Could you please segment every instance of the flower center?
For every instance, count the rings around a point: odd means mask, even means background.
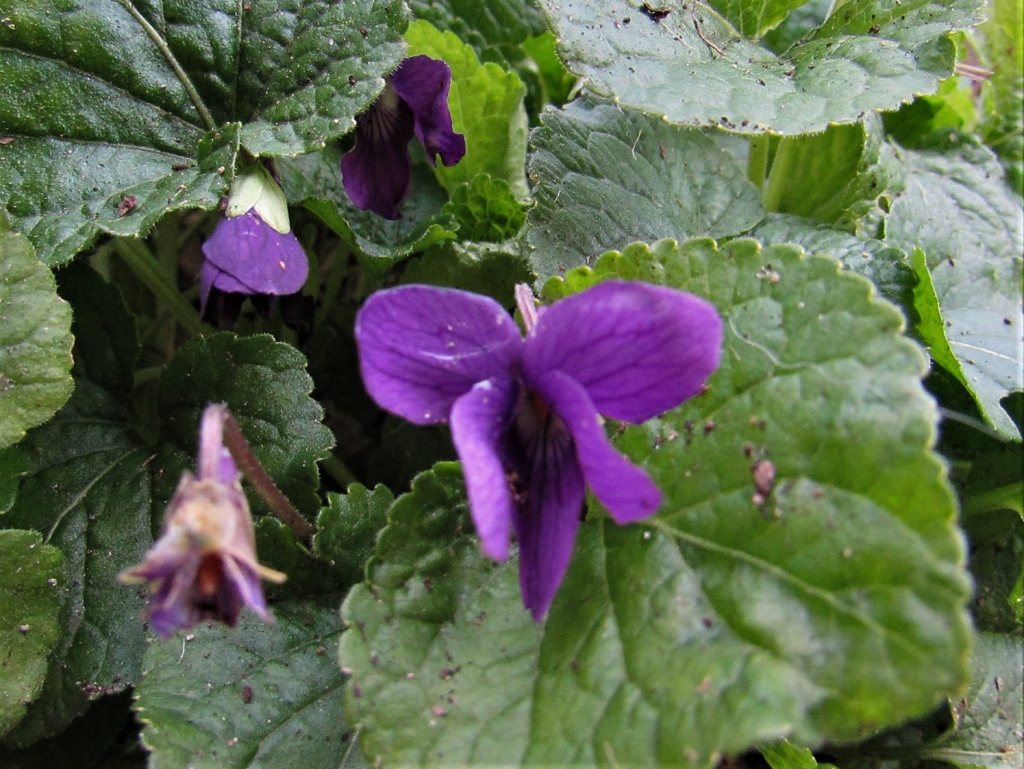
[[[560,472],[564,461],[574,450],[572,437],[561,418],[553,411],[540,394],[524,387],[520,395],[513,428],[510,432],[511,444],[506,478],[514,500],[521,509],[525,509],[531,501],[531,495],[539,495],[547,485],[549,479]]]

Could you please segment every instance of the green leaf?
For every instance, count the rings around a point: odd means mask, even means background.
[[[556,46],[557,42],[553,34],[545,29],[544,33],[527,38],[522,44],[522,48],[536,66],[546,92],[546,102],[561,106],[567,101],[577,80],[566,68],[558,57]]]
[[[514,237],[521,229],[526,219],[526,208],[515,197],[508,183],[501,179],[496,179],[487,174],[478,174],[470,182],[459,185],[452,190],[451,201],[445,205],[446,211],[452,215],[458,225],[459,240],[479,241],[497,243]]]
[[[922,149],[928,144],[947,138],[951,130],[969,132],[976,128],[977,120],[975,96],[969,85],[963,85],[957,75],[942,82],[937,93],[931,96],[917,96],[912,103],[903,105],[897,112],[883,114],[886,133],[903,147]],[[935,133],[944,133],[947,137],[938,137]]]
[[[453,463],[442,463],[415,479],[411,493],[398,498],[388,515],[389,526],[378,537],[375,555],[367,565],[367,583],[353,588],[342,607],[343,620],[352,627],[342,637],[338,655],[343,667],[353,669],[345,710],[350,722],[363,724],[363,754],[397,765],[518,765],[528,744],[531,697],[537,672],[542,626],[534,624],[521,606],[515,563],[495,564],[481,555],[470,523],[460,467]]]
[[[999,509],[966,515],[963,523],[970,547],[970,570],[975,583],[974,595],[971,607],[976,626],[981,630],[992,632],[1018,632],[1021,621],[1019,616],[1020,608],[1014,597],[1015,584],[1024,574],[1024,522],[1019,514],[1012,510]],[[984,464],[978,468],[984,470]]]
[[[162,213],[180,208],[215,208],[230,179],[234,157],[225,162],[214,151],[222,140],[240,141],[255,155],[289,155],[316,150],[354,126],[354,118],[383,88],[382,75],[395,67],[402,57],[405,20],[400,0],[366,0],[329,4],[299,0],[224,5],[213,0],[157,4],[85,0],[71,13],[58,12],[48,0],[6,0],[0,4],[0,15],[7,20],[0,29],[0,70],[10,90],[0,105],[0,135],[12,140],[0,153],[8,172],[0,176],[0,194],[18,229],[30,235],[46,264],[61,264],[92,243],[101,231],[124,235],[144,234]]]
[[[42,536],[36,531],[0,530],[0,617],[4,618],[0,631],[0,657],[3,661],[3,675],[0,679],[0,737],[21,719],[27,706],[40,692],[47,671],[47,655],[53,650],[60,638],[59,612],[66,587],[63,567],[64,557],[59,549],[42,543]]]
[[[411,23],[406,34],[410,56],[425,55],[444,60],[453,71],[449,102],[454,130],[465,135],[467,153],[459,163],[449,169],[438,162],[436,173],[440,184],[450,193],[460,184],[469,182],[481,172],[508,183],[516,197],[523,198],[529,196],[524,172],[528,125],[523,101],[525,87],[518,76],[491,62],[481,63],[472,48],[462,42],[451,32],[440,32],[424,20]]]
[[[993,74],[983,86],[988,110],[982,129],[986,141],[1006,163],[1008,181],[1019,194],[1024,194],[1024,8],[1018,0],[991,0],[988,4],[988,19],[980,29],[983,40],[982,49]]]
[[[1024,355],[1022,293],[1024,220],[1021,203],[1004,184],[1000,166],[988,149],[967,145],[947,154],[901,150],[897,152],[906,170],[906,191],[893,202],[886,224],[886,241],[909,252],[918,246],[924,250],[943,325],[933,331],[943,331],[958,367],[948,368],[973,394],[986,421],[1006,438],[1020,440],[1020,431],[999,401],[1013,391],[1024,389]],[[935,359],[945,367],[953,365],[940,356]]]
[[[510,308],[514,305],[514,286],[519,283],[531,284],[535,278],[522,239],[501,244],[479,243],[447,243],[430,248],[420,257],[409,261],[402,275],[401,284],[417,283],[456,288],[492,297],[505,307]]]
[[[807,253],[826,255],[838,260],[845,268],[870,280],[882,296],[903,309],[908,314],[914,303],[913,295],[916,280],[905,253],[878,240],[861,238],[828,226],[811,222],[796,216],[771,214],[748,234],[766,246],[789,243],[801,246]]]
[[[153,455],[137,434],[131,406],[132,379],[120,362],[135,357],[134,323],[115,289],[82,264],[61,272],[59,290],[75,311],[72,332],[77,340],[92,340],[86,344],[75,342],[75,393],[51,421],[29,432],[20,445],[30,459],[30,471],[24,476],[15,505],[3,518],[3,526],[40,531],[44,542],[64,552],[68,587],[60,622],[63,633],[51,655],[42,694],[29,707],[24,720],[4,738],[10,746],[20,746],[57,733],[84,711],[92,697],[122,690],[137,683],[145,641],[142,617],[145,597],[137,589],[116,583],[117,573],[141,560],[152,541],[150,530],[151,496],[148,462]],[[118,328],[121,334],[108,334],[110,328]]]
[[[27,473],[30,469],[30,463],[26,454],[15,446],[0,450],[0,514],[6,513],[14,503],[16,498],[21,476]]]
[[[26,430],[48,420],[67,400],[73,388],[70,373],[72,362],[71,312],[69,307],[57,294],[52,273],[37,261],[31,244],[23,236],[0,232],[0,450],[10,446],[22,438]]]
[[[459,39],[473,47],[484,61],[499,61],[499,56],[508,60],[514,56],[514,49],[532,35],[538,35],[546,31],[546,22],[536,5],[529,0],[410,0],[409,6],[415,18],[425,20],[441,31],[452,31]]]
[[[295,597],[307,598],[318,595],[331,594],[339,598],[354,580],[348,580],[340,571],[311,553],[307,543],[300,543],[291,528],[273,516],[268,515],[258,519],[255,523],[256,549],[260,563],[287,575],[287,580],[281,585],[264,582],[263,588],[266,599],[270,603]]]
[[[798,747],[785,740],[782,740],[771,745],[759,747],[760,751],[767,761],[772,769],[815,769],[819,765],[810,750],[806,748]],[[826,763],[819,766],[825,767],[833,766]]]
[[[708,4],[722,15],[744,39],[757,40],[787,17],[791,12],[803,5],[806,0],[711,0]]]
[[[266,335],[242,338],[228,331],[204,338],[195,338],[178,350],[161,381],[159,403],[164,442],[158,467],[163,468],[165,494],[169,497],[182,470],[194,467],[200,413],[210,403],[227,403],[259,460],[283,493],[299,511],[312,520],[320,508],[317,463],[333,446],[333,436],[321,422],[323,413],[320,405],[309,397],[313,384],[305,370],[306,358],[289,344],[279,343]],[[262,500],[253,499],[254,509],[263,509]]]
[[[727,333],[721,367],[703,395],[647,425],[613,430],[617,447],[644,466],[666,495],[661,513],[643,525],[617,527],[592,506],[577,536],[574,558],[545,623],[533,625],[515,587],[515,558],[502,566],[484,560],[469,537],[465,498],[454,467],[442,466],[417,480],[410,495],[397,499],[367,570],[367,583],[352,590],[342,612],[355,629],[343,638],[340,655],[362,697],[348,700],[349,718],[363,724],[366,754],[391,763],[593,764],[707,766],[718,756],[790,736],[801,744],[851,740],[926,710],[965,683],[970,626],[964,607],[970,592],[952,496],[941,461],[930,449],[935,434],[936,408],[919,383],[927,364],[918,347],[901,336],[902,318],[894,308],[873,298],[870,284],[823,257],[803,257],[796,247],[759,248],[753,240],[736,240],[719,249],[710,239],[637,245],[603,258],[592,275],[652,279],[708,297],[724,316]],[[772,461],[777,473],[773,489],[758,503],[751,465],[758,461]]]
[[[707,235],[715,238],[739,234],[756,224],[763,216],[758,192],[732,157],[700,132],[672,126],[650,116],[604,104],[571,103],[565,110],[548,109],[542,116],[542,127],[534,131],[529,169],[537,204],[529,213],[531,245],[535,248],[534,263],[542,278],[591,261],[610,248],[620,248],[636,240]],[[647,20],[637,13],[637,24]]]
[[[274,606],[275,622],[267,626],[250,613],[244,613],[236,630],[213,624],[198,627],[186,637],[157,641],[150,646],[145,659],[146,676],[137,688],[137,710],[145,725],[143,740],[152,752],[149,765],[153,769],[263,767],[363,767],[353,735],[343,721],[343,677],[336,664],[334,650],[341,628],[336,609],[294,602]]]
[[[559,48],[569,70],[584,78],[593,92],[682,125],[717,125],[740,132],[771,132],[789,135],[823,130],[831,123],[854,123],[870,110],[894,108],[917,93],[935,92],[940,79],[950,76],[956,52],[946,35],[977,23],[977,0],[852,0],[842,4],[828,20],[779,57],[750,40],[710,7],[673,0],[658,3],[670,12],[661,20],[642,12],[639,7],[606,0],[581,5],[570,0],[540,0],[560,44]],[[729,3],[730,7],[755,9],[759,4]]]
[[[955,733],[939,745],[924,752],[925,757],[944,761],[958,767],[985,767],[989,769],[1014,769],[1021,764],[1024,741],[1024,684],[1021,661],[1024,656],[1024,641],[1019,637],[982,634],[978,639],[972,661],[971,685],[966,695],[954,703]]]
[[[831,0],[811,0],[800,7],[793,10],[782,22],[763,37],[762,44],[770,50],[778,54],[782,54],[796,42],[809,36],[813,30],[821,25],[827,17],[831,4]]]
[[[333,563],[345,576],[349,583],[362,581],[364,574],[364,565],[373,552],[378,532],[384,527],[388,510],[394,501],[394,495],[386,486],[378,485],[371,491],[359,483],[350,485],[345,495],[328,493],[328,506],[322,510],[317,520],[317,532],[313,540],[313,549],[316,555]]]

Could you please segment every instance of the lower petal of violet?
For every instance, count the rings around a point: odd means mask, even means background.
[[[574,441],[576,454],[586,480],[593,492],[617,522],[623,524],[645,518],[655,513],[661,502],[661,492],[647,474],[614,449],[605,433],[594,405],[584,388],[570,377],[558,371],[549,373],[533,384],[544,399],[564,422]]]
[[[300,291],[308,276],[308,261],[305,252],[292,232],[282,233],[265,223],[254,211],[239,216],[224,218],[203,245],[203,251],[207,261],[201,279],[203,294],[207,296],[211,287],[237,293],[283,295]]]
[[[435,156],[440,155],[443,166],[452,166],[458,163],[466,153],[466,143],[463,135],[455,132],[448,104],[448,99],[451,82],[451,71],[448,65],[443,61],[421,55],[404,59],[397,70],[389,76],[389,83],[411,110],[414,117],[415,134],[422,144],[431,163],[436,164]]]
[[[520,387],[511,378],[497,378],[480,382],[454,403],[450,418],[452,437],[463,467],[472,518],[485,554],[494,559],[503,560],[507,558],[514,507],[513,495],[506,474],[504,452],[502,448],[518,397]]]
[[[558,417],[536,398],[527,393],[522,399],[516,427],[511,430],[507,438],[509,455],[517,468],[511,480],[516,489],[516,506],[513,521],[519,545],[520,567],[520,583],[524,605],[538,622],[545,615],[564,576],[571,558],[585,494],[585,482],[570,433]]]

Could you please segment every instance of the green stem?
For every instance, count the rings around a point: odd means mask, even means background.
[[[194,308],[186,302],[177,289],[159,267],[157,261],[149,250],[140,240],[133,238],[118,238],[115,242],[115,250],[137,277],[151,290],[158,300],[167,306],[181,325],[191,336],[200,335],[204,330],[198,314]]]
[[[779,141],[762,196],[762,204],[767,212],[777,212],[790,179],[790,171],[796,156],[796,140],[783,138]]]
[[[332,453],[320,461],[321,467],[344,489],[346,489],[353,483],[359,482],[355,476],[338,456]]]
[[[767,133],[751,136],[750,141],[748,159],[748,179],[761,191],[767,173],[770,142],[771,136]]]

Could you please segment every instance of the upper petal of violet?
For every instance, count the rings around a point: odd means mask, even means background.
[[[422,144],[431,163],[435,165],[435,156],[440,155],[443,165],[452,166],[459,162],[466,153],[466,143],[462,134],[454,132],[452,119],[448,104],[451,81],[451,70],[444,61],[421,55],[406,58],[388,79],[395,91],[410,108],[414,117],[416,135]]]
[[[367,391],[381,407],[420,426],[445,421],[455,401],[468,392],[476,383],[499,376],[507,377],[518,370],[522,339],[512,317],[494,300],[462,291],[418,285],[408,285],[374,293],[356,316],[355,336],[359,350],[360,368]]]
[[[220,285],[216,276],[210,283],[224,290],[236,290],[233,286],[240,285],[246,290],[241,293],[280,295],[294,293],[301,289],[308,276],[308,258],[293,233],[282,233],[267,224],[253,211],[238,216],[221,219],[212,235],[204,242],[202,249],[208,263],[231,278],[231,287]]]
[[[389,82],[378,99],[364,112],[356,116],[356,145],[343,156],[341,164],[342,181],[346,191],[355,206],[361,210],[369,210],[387,219],[396,220],[401,218],[399,206],[411,189],[411,161],[407,147],[414,134],[414,118],[412,110],[399,96]]]
[[[718,365],[723,325],[713,305],[697,297],[677,290],[640,283],[609,281],[553,304],[542,315],[526,341],[523,354],[524,374],[529,381],[538,380],[549,371],[562,371],[583,385],[599,413],[617,419],[638,423],[674,407],[695,394]]]

